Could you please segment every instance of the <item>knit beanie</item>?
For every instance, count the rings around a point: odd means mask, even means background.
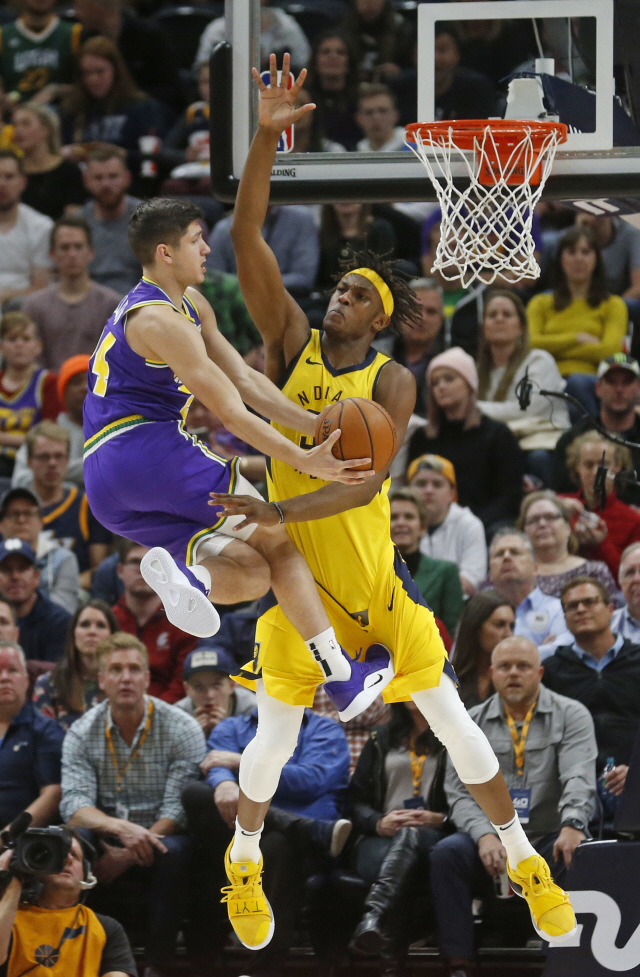
[[[64,396],[67,384],[74,376],[80,373],[87,373],[89,367],[90,357],[89,355],[78,354],[64,361],[61,365],[57,381],[57,391],[60,402],[64,405]]]
[[[472,357],[468,354],[460,347],[456,346],[438,355],[431,360],[427,369],[427,382],[429,382],[434,371],[439,368],[447,367],[459,373],[465,380],[476,395],[479,383],[476,365]]]

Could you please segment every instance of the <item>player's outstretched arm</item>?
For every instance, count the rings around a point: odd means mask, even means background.
[[[247,411],[236,388],[219,367],[208,357],[203,338],[196,329],[184,329],[182,316],[169,307],[159,305],[146,307],[133,312],[133,318],[128,322],[127,337],[134,351],[145,358],[165,361],[190,392],[220,419],[229,431],[268,456],[277,458],[297,469],[324,479],[360,484],[367,472],[352,472],[349,468],[354,462],[341,462],[334,458],[330,450],[336,438],[307,452],[283,436],[260,418]]]
[[[297,353],[307,339],[310,331],[307,317],[284,287],[279,267],[273,252],[262,236],[269,200],[271,173],[280,133],[315,106],[311,103],[295,110],[295,99],[306,75],[304,69],[291,89],[287,90],[290,63],[289,54],[284,54],[281,83],[277,85],[277,66],[275,54],[270,57],[271,87],[265,86],[257,71],[253,69],[254,78],[260,90],[259,109],[259,124],[251,145],[237,193],[231,232],[241,290],[250,314],[264,340],[273,372],[284,367]]]
[[[266,376],[251,368],[218,329],[214,312],[208,301],[193,288],[188,291],[198,310],[202,325],[202,335],[209,358],[220,368],[236,387],[243,401],[261,415],[308,436],[313,438],[315,432],[316,416],[306,411],[285,396]]]
[[[278,501],[287,522],[311,521],[326,518],[347,510],[369,504],[379,490],[387,477],[393,457],[385,470],[377,474],[361,485],[345,490],[345,486],[334,484],[324,486],[313,492]],[[382,371],[376,388],[375,401],[385,408],[392,418],[397,429],[397,451],[403,444],[409,419],[414,409],[416,393],[415,381],[410,371],[395,362],[389,362]],[[279,515],[273,506],[248,496],[211,493],[211,505],[223,505],[225,515],[241,514],[246,516],[247,522],[257,522],[262,525],[273,525],[279,521]]]

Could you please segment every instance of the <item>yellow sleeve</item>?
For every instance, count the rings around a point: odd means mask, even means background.
[[[612,295],[599,306],[604,318],[602,340],[597,344],[581,344],[579,348],[579,358],[589,362],[597,364],[603,359],[622,351],[622,343],[628,329],[628,312],[626,304],[618,295]],[[589,331],[587,327],[585,331]]]
[[[556,357],[561,354],[576,344],[575,336],[579,328],[577,322],[575,331],[553,332],[549,331],[550,324],[555,317],[561,314],[556,312],[553,306],[553,296],[549,294],[540,294],[532,298],[527,307],[527,316],[529,328],[530,347],[543,349]]]

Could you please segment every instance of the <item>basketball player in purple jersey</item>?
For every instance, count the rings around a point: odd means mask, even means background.
[[[319,478],[357,485],[369,474],[348,468],[368,459],[340,462],[330,453],[335,437],[318,447],[304,451],[245,408],[243,400],[258,413],[313,438],[315,418],[285,397],[265,376],[251,369],[218,330],[212,308],[191,285],[203,281],[207,246],[202,237],[199,208],[184,200],[157,198],[141,204],[130,219],[130,244],[143,268],[143,279],[120,303],[106,325],[89,365],[89,388],[84,407],[84,471],[86,491],[95,516],[108,529],[151,548],[142,561],[142,575],[161,597],[170,622],[199,638],[216,633],[220,619],[211,602],[234,603],[263,596],[271,586],[286,616],[302,637],[333,687],[362,712],[393,677],[388,655],[376,653],[363,662],[352,661],[337,642],[306,562],[281,525],[264,529],[239,517],[225,518],[221,508],[213,513],[207,501],[210,490],[260,496],[238,470],[238,458],[227,461],[185,430],[184,421],[194,395],[213,412],[231,432],[265,454]]]

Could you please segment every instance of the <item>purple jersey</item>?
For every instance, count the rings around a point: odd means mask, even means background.
[[[193,396],[166,363],[144,359],[130,347],[125,334],[127,316],[132,310],[148,305],[167,305],[186,316],[195,328],[200,328],[200,319],[196,308],[187,297],[183,297],[182,309],[177,310],[166,293],[152,281],[143,278],[122,300],[106,324],[89,366],[88,377],[88,392],[84,406],[85,457],[107,441],[126,430],[149,421],[184,421]]]
[[[200,545],[221,534],[229,541],[233,536],[223,527],[228,521],[220,508],[208,505],[210,491],[234,492],[238,483],[238,458],[227,461],[185,430],[184,421],[193,396],[165,363],[146,360],[130,348],[125,335],[127,313],[144,305],[164,304],[176,308],[159,286],[143,278],[118,306],[105,327],[88,369],[89,389],[84,406],[84,476],[87,495],[93,514],[104,527],[146,547],[165,546],[176,558],[193,564]],[[196,307],[184,296],[181,311],[195,328],[201,327]]]
[[[6,393],[0,385],[0,430],[4,432],[26,434],[30,428],[42,421],[43,392],[44,382],[48,375],[48,371],[44,369],[35,369],[29,381],[20,389],[11,393]],[[17,447],[11,446],[1,446],[0,454],[10,458],[15,458],[17,451]]]

